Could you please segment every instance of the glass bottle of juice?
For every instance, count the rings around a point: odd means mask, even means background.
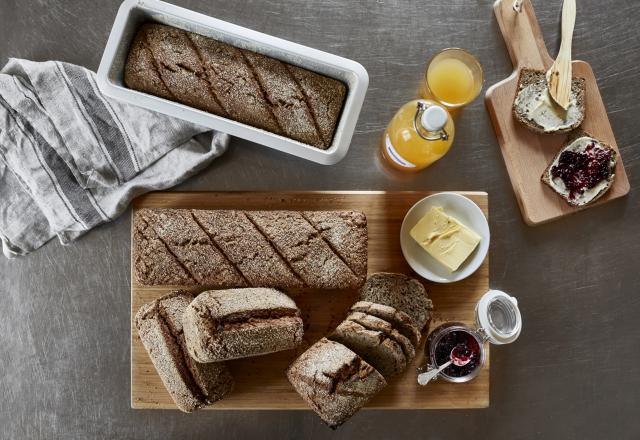
[[[454,139],[454,123],[449,113],[440,105],[434,101],[421,99],[408,102],[399,109],[390,122],[384,134],[382,145],[382,155],[390,165],[397,169],[405,171],[418,171],[425,168],[445,155],[448,151]]]

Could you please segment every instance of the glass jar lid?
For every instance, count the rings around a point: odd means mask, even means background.
[[[504,292],[497,290],[489,290],[478,302],[476,308],[476,321],[480,332],[484,334],[486,339],[493,344],[501,345],[510,343],[514,341],[519,337],[522,326],[522,318],[518,306],[517,300],[513,297]]]

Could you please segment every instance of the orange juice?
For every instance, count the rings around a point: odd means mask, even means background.
[[[462,106],[474,100],[481,90],[483,78],[482,69],[477,59],[467,51],[460,49],[445,49],[434,56],[428,66],[426,74],[426,91],[436,100],[448,108],[454,108]]]
[[[385,131],[382,143],[382,155],[391,166],[397,169],[405,171],[418,171],[425,168],[445,155],[448,151],[453,141],[454,135],[454,123],[448,112],[436,102],[428,100],[413,100],[402,106],[393,117]]]

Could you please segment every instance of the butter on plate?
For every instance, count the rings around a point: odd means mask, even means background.
[[[434,258],[452,272],[458,269],[475,249],[482,239],[478,234],[462,224],[456,219],[446,214],[442,207],[432,207],[410,231],[410,236]]]

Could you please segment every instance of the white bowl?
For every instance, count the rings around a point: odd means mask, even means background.
[[[401,227],[400,237],[401,247],[404,256],[411,268],[421,276],[431,281],[441,283],[449,283],[461,280],[473,274],[480,266],[487,255],[490,239],[490,233],[487,220],[481,209],[472,201],[466,197],[456,193],[443,192],[431,195],[417,202],[406,214]],[[440,207],[449,215],[455,218],[481,236],[481,241],[473,252],[457,271],[451,272],[423,249],[410,235],[410,231],[433,206]]]

